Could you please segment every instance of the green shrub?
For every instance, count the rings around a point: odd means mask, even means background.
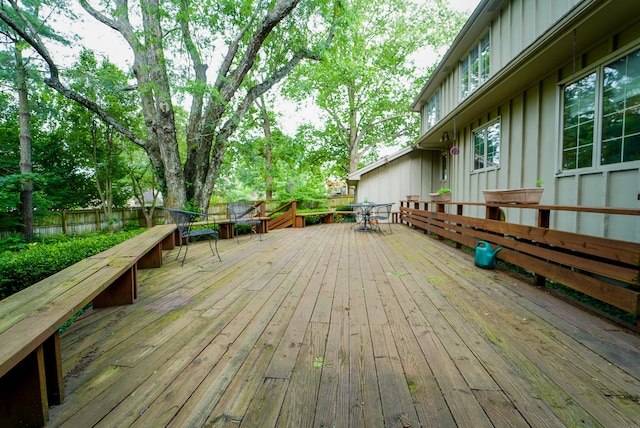
[[[317,215],[318,216],[313,215],[315,216],[306,216],[305,219],[305,224],[308,225],[312,225],[322,223],[322,218],[324,217]]]
[[[354,214],[343,214],[342,217],[342,222],[355,222],[355,211]],[[336,208],[336,211],[354,211],[354,208],[350,206],[341,205]]]
[[[37,243],[29,244],[27,249],[16,252],[6,251],[0,254],[0,299],[3,299],[57,272],[86,258],[108,249],[141,233],[145,229],[137,229],[132,231],[77,237],[68,240],[50,244]]]
[[[12,234],[5,238],[0,240],[0,251],[8,250],[9,251],[19,251],[28,248],[28,244],[25,239],[23,234]]]
[[[123,228],[125,231],[134,230],[140,228],[140,225],[138,221],[127,221],[124,226]]]

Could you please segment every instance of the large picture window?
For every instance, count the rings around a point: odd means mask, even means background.
[[[500,122],[496,121],[482,128],[477,129],[473,133],[474,150],[473,171],[494,168],[498,167],[500,163]]]
[[[601,165],[640,160],[640,50],[639,50],[604,67],[602,137]]]
[[[460,86],[461,98],[465,98],[479,87],[481,83],[488,79],[490,71],[490,41],[489,32],[487,32],[480,41],[470,52],[468,56],[461,61],[460,68]]]
[[[640,160],[640,49],[601,67],[594,72],[564,87],[563,92],[562,159],[562,170],[570,170],[595,167]]]

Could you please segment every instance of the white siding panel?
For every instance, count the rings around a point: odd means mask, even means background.
[[[523,44],[524,20],[523,9],[524,9],[523,0],[515,0],[511,3],[510,10],[510,25],[511,31],[509,39],[510,39],[510,50],[511,58],[513,58],[517,52],[522,51],[524,47]]]
[[[559,178],[556,182],[556,204],[561,205],[575,206],[578,205],[578,177],[567,176]],[[572,212],[556,211],[553,216],[553,220],[552,227],[560,230],[576,232],[577,214]]]
[[[558,169],[559,163],[559,155],[560,149],[558,144],[559,138],[559,123],[557,77],[553,75],[542,82],[540,86],[540,101],[537,107],[539,119],[536,125],[538,128],[538,136],[537,143],[539,147],[537,177],[536,179],[543,181],[543,185],[546,189],[542,197],[541,203],[546,204],[553,204],[558,203],[555,199],[554,184],[555,186],[555,174]]]
[[[640,201],[637,200],[640,193],[640,173],[636,170],[627,170],[625,171],[615,171],[610,173],[607,194],[608,202],[608,206],[617,207],[633,207],[640,208]],[[607,220],[607,236],[614,239],[630,241],[640,242],[640,217],[611,215]]]
[[[506,170],[507,176],[501,174],[500,181],[495,188],[506,188],[525,187],[521,184],[523,179],[524,145],[523,137],[524,121],[523,115],[524,107],[523,95],[512,98],[509,110],[507,114],[503,114],[503,125],[502,123],[503,137],[501,143],[501,161],[508,166]],[[503,161],[502,150],[504,145],[504,159]]]
[[[605,182],[603,179],[603,174],[596,173],[583,175],[579,178],[580,205],[585,206],[604,206],[606,199],[606,191]],[[605,236],[605,230],[604,226],[603,215],[594,213],[580,213],[578,219],[577,232],[598,236]]]

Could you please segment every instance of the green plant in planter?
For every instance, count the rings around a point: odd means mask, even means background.
[[[441,188],[436,192],[441,195],[442,194],[446,194],[451,193],[451,189],[447,188]]]
[[[538,179],[538,180],[535,181],[535,183],[536,187],[541,188],[543,184],[543,181]]]

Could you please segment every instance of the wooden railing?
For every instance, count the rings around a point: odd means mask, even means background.
[[[297,204],[296,201],[292,201],[281,206],[274,211],[269,213],[272,218],[274,214],[282,213],[268,221],[268,230],[275,230],[284,228],[289,227],[293,227],[296,212],[296,208]]]
[[[465,203],[454,202],[444,203],[401,201],[400,221],[413,227],[435,235],[439,239],[450,239],[459,247],[463,245],[474,249],[478,241],[486,241],[503,249],[496,255],[498,259],[523,268],[534,273],[534,285],[544,286],[547,279],[571,288],[629,313],[638,315],[640,311],[640,243],[605,238],[551,229],[550,220],[552,211],[566,211],[596,213],[608,215],[639,216],[640,210],[634,209],[529,205]],[[532,209],[537,211],[537,224],[533,226],[504,222],[502,208]],[[485,219],[463,215],[465,207],[485,206]],[[448,205],[454,213],[446,213]],[[640,330],[640,316],[636,328]]]

